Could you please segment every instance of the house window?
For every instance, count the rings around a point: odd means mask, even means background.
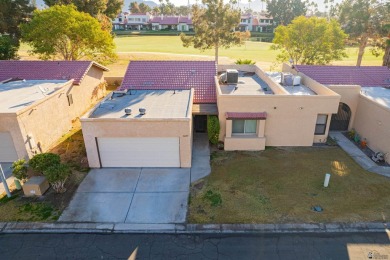
[[[326,130],[327,120],[328,119],[328,115],[319,114],[317,117],[316,125],[315,130],[315,135],[321,135],[325,134]]]
[[[240,120],[236,119],[238,120],[232,120],[232,133],[235,134],[256,134],[257,126],[257,120]]]
[[[71,106],[73,103],[73,98],[72,94],[68,94],[67,97],[69,106]]]

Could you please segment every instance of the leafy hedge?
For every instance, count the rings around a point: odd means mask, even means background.
[[[220,126],[218,117],[216,116],[208,116],[207,119],[207,125],[208,135],[209,141],[213,144],[217,144],[219,139]]]
[[[50,153],[41,153],[43,154],[38,154],[33,157],[29,162],[29,166],[36,172],[42,173],[48,168],[52,166],[59,165],[60,163],[60,156],[56,154]]]

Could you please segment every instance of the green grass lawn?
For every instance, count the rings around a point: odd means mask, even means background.
[[[306,147],[302,148],[270,148],[260,152],[233,152],[217,151],[212,156],[212,170],[211,175],[192,186],[191,191],[188,219],[189,223],[261,223],[344,222],[373,221],[389,221],[390,213],[390,179],[364,170],[358,165],[343,151],[338,147]],[[324,173],[331,173],[330,184],[328,188],[323,188]],[[317,205],[323,207],[324,211],[320,213],[314,212],[310,209]]]
[[[191,47],[187,48],[183,47],[179,36],[131,36],[129,37],[116,37],[114,40],[117,46],[116,50],[119,57],[118,61],[108,66],[112,70],[105,75],[108,76],[123,76],[130,60],[188,60],[213,59],[214,50],[210,50],[202,52]],[[278,52],[270,49],[271,43],[247,41],[244,45],[237,47],[233,47],[229,49],[220,49],[220,64],[233,63],[238,59],[250,59],[256,61],[259,66],[265,70],[281,70],[281,64],[276,64],[276,56]],[[355,65],[357,58],[357,48],[347,48],[347,52],[349,57],[342,60],[333,62],[334,65]],[[377,57],[373,56],[367,47],[362,65],[381,65],[382,61],[382,57]],[[28,56],[27,52],[29,48],[26,44],[22,44],[19,52],[22,59],[36,59],[36,57]]]

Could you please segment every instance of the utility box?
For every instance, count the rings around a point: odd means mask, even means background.
[[[48,182],[44,176],[35,176],[31,178],[23,185],[23,189],[25,196],[41,196],[47,191],[49,187],[49,183]]]

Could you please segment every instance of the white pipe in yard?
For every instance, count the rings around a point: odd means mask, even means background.
[[[8,198],[12,197],[11,196],[10,189],[9,191],[8,185],[6,181],[6,180],[3,169],[0,163],[0,177],[6,192]]]
[[[330,179],[330,176],[332,176],[328,173],[325,174],[324,187],[328,187]]]

